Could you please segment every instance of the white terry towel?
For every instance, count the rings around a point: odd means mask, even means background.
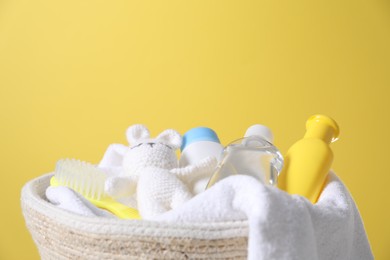
[[[45,194],[48,200],[54,205],[65,210],[81,215],[91,217],[109,217],[113,218],[113,215],[107,211],[98,208],[91,203],[81,195],[68,187],[62,186],[55,187],[49,186],[46,190]]]
[[[269,259],[297,259],[302,260],[329,259],[333,260],[338,259],[364,260],[373,259],[372,253],[359,212],[347,189],[334,173],[330,173],[327,184],[318,201],[314,206],[306,198],[296,195],[291,196],[275,187],[264,185],[251,177],[242,175],[232,176],[221,181],[206,191],[193,198],[181,207],[158,216],[153,220],[171,222],[197,222],[220,221],[249,219],[248,259],[254,260]]]

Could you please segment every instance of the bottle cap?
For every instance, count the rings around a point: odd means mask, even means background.
[[[306,123],[306,132],[305,137],[308,138],[320,138],[324,140],[325,142],[330,143],[335,141],[338,139],[340,132],[338,124],[331,118],[327,116],[317,114],[319,115],[314,115],[309,118]]]
[[[259,136],[267,141],[271,143],[273,143],[273,135],[270,129],[263,125],[257,124],[248,128],[244,136],[244,137],[255,136]]]
[[[213,142],[220,143],[220,141],[216,133],[212,129],[205,127],[196,127],[186,132],[183,137],[183,143],[182,141],[181,151],[183,151],[189,144],[200,141],[209,141]]]

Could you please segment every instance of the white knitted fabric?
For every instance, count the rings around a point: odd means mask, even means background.
[[[191,180],[193,175],[203,175],[210,172],[215,168],[216,162],[215,158],[207,158],[198,165],[182,168],[178,168],[178,161],[176,157],[175,150],[179,148],[182,140],[180,134],[171,129],[163,131],[157,138],[151,140],[149,131],[144,125],[135,125],[128,128],[127,133],[127,138],[131,146],[125,149],[120,145],[111,145],[107,151],[102,161],[98,166],[106,168],[118,167],[118,159],[123,154],[122,163],[122,169],[118,176],[114,176],[107,179],[105,187],[106,192],[123,203],[130,197],[136,193],[137,202],[137,206],[142,218],[146,219],[154,217],[169,210],[181,205],[188,200],[193,197],[186,184]]]

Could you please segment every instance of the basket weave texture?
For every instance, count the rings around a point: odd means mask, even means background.
[[[208,223],[199,223],[177,224],[136,220],[123,220],[117,219],[80,216],[56,207],[47,201],[44,194],[52,174],[48,174],[28,182],[22,189],[21,201],[22,209],[26,224],[38,249],[42,259],[172,259],[246,259],[247,255],[248,235],[248,225],[247,221]]]

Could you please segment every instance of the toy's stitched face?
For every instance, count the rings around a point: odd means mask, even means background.
[[[140,169],[147,167],[155,167],[169,169],[174,168],[178,166],[175,150],[181,146],[181,137],[175,130],[167,130],[163,132],[155,139],[150,139],[150,134],[146,127],[139,125],[134,125],[127,130],[127,137],[130,144],[132,145],[124,157],[123,166],[134,174],[138,174]]]
[[[151,142],[147,142],[145,143],[140,143],[134,146],[130,147],[130,149],[133,149],[139,147],[143,145],[148,145],[152,148],[157,144],[159,143]],[[173,148],[165,144],[162,145],[164,145],[170,149],[171,149]]]

